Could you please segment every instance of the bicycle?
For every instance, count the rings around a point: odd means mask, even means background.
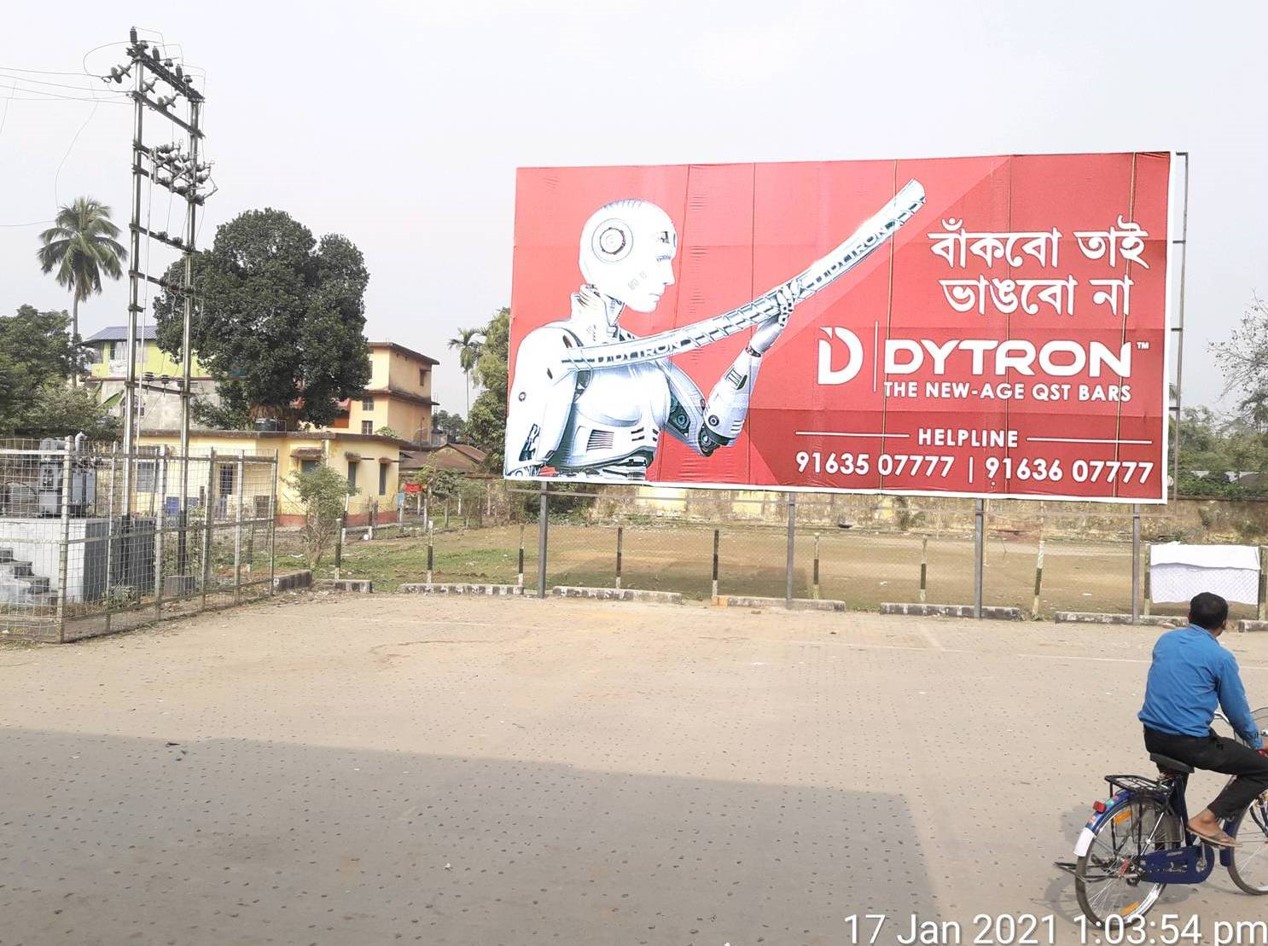
[[[1105,775],[1112,790],[1109,802],[1096,801],[1093,814],[1083,828],[1075,848],[1076,861],[1056,864],[1074,875],[1078,902],[1085,916],[1100,928],[1113,918],[1124,926],[1142,918],[1155,904],[1168,884],[1196,884],[1205,881],[1213,870],[1217,859],[1240,889],[1252,895],[1268,895],[1268,792],[1252,801],[1246,809],[1223,823],[1223,829],[1239,843],[1234,848],[1219,848],[1199,838],[1189,828],[1185,791],[1192,766],[1153,752],[1149,757],[1161,770],[1158,780],[1134,775]],[[1268,707],[1254,711],[1253,718],[1267,737]],[[1223,714],[1216,714],[1220,721],[1228,723]]]

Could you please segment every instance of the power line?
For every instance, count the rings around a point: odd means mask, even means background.
[[[42,70],[0,65],[0,71],[42,75],[71,76],[77,77],[86,74],[83,72],[71,72],[48,70]],[[96,47],[99,49],[105,47]]]
[[[91,94],[95,89],[81,85],[76,85],[26,78],[16,75],[8,75],[9,70],[4,67],[0,66],[0,76],[14,82],[18,82],[33,85],[44,86],[68,89]],[[122,93],[104,90],[113,95],[122,95]],[[36,92],[41,90],[36,89],[22,90]],[[85,76],[81,78],[92,78]]]

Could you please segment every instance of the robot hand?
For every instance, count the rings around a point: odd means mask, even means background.
[[[778,308],[777,314],[757,326],[747,348],[755,355],[759,357],[769,350],[782,333],[787,324],[796,304],[796,300],[790,288],[786,284],[774,291]]]

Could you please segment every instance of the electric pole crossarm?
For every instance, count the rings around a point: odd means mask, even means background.
[[[138,92],[132,92],[131,97],[137,102],[143,104],[171,121],[189,133],[192,137],[199,138],[203,135],[197,128],[174,115],[170,110],[159,105]]]
[[[186,250],[186,246],[180,238],[171,237],[164,232],[156,232],[141,226],[137,226],[136,229],[140,234],[156,240],[181,251]]]

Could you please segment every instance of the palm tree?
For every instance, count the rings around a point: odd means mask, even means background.
[[[121,231],[110,220],[111,209],[91,197],[79,197],[71,204],[60,208],[53,227],[39,234],[42,245],[36,255],[45,274],[56,271],[55,280],[72,291],[72,343],[78,352],[79,339],[78,322],[78,305],[92,294],[100,294],[102,290],[102,274],[117,280],[122,276],[122,264],[127,258],[127,250],[115,239]]]
[[[470,395],[471,391],[470,376],[479,359],[483,343],[483,328],[459,329],[458,336],[448,341],[448,348],[459,350],[459,363],[467,383],[467,414],[470,415]]]

